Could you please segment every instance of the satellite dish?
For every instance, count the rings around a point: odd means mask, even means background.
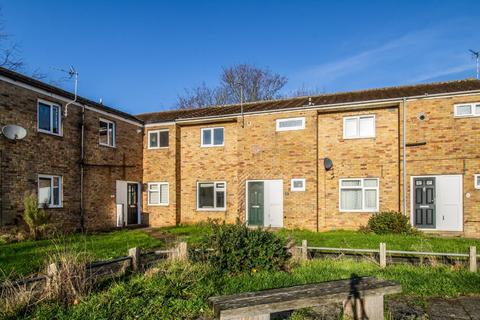
[[[329,158],[325,158],[324,161],[324,167],[326,171],[328,171],[333,167],[333,163],[331,159]]]
[[[13,140],[19,140],[24,139],[27,133],[26,129],[20,126],[16,125],[7,125],[2,128],[2,132],[4,136],[8,139]]]

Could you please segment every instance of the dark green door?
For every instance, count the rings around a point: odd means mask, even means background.
[[[255,226],[263,226],[264,222],[264,182],[249,182],[247,187],[248,191],[248,225]]]

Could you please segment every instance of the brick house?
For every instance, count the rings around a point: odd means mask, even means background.
[[[40,202],[45,203],[54,220],[69,229],[85,226],[90,228],[99,229],[109,228],[116,225],[116,199],[121,204],[126,203],[127,193],[133,194],[136,188],[140,191],[142,179],[142,154],[143,122],[133,116],[83,98],[78,98],[76,102],[69,105],[65,114],[66,105],[74,99],[74,95],[57,88],[2,68],[0,72],[0,126],[11,124],[19,125],[27,130],[27,136],[23,140],[12,141],[0,136],[0,226],[17,222],[23,210],[23,199],[26,193],[33,192],[38,194]],[[130,222],[139,223],[140,211],[141,206]]]
[[[2,139],[1,210],[3,217],[21,212],[21,191],[40,190],[39,183],[43,174],[62,176],[63,206],[50,209],[65,221],[75,225],[82,216],[86,226],[92,229],[143,223],[153,226],[163,226],[202,221],[211,218],[234,222],[237,218],[252,225],[318,230],[355,229],[365,224],[374,212],[389,210],[404,211],[414,226],[427,231],[480,238],[480,80],[466,80],[342,93],[187,110],[169,111],[132,116],[82,98],[61,120],[64,134],[60,137],[39,131],[37,116],[41,100],[57,103],[62,110],[72,94],[5,70],[0,70],[0,125],[15,123],[27,127],[27,139],[13,143]],[[85,109],[84,136],[84,160],[81,160],[82,113]],[[50,190],[55,190],[55,177],[50,177]],[[83,169],[83,193],[80,183]],[[105,131],[114,132],[112,139]]]

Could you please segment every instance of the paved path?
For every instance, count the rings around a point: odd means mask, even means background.
[[[432,319],[445,320],[449,319],[466,320],[480,320],[480,296],[464,296],[466,297],[452,298],[448,299],[444,298],[433,298],[426,301],[425,305],[420,304],[412,298],[405,297],[401,297],[397,299],[393,299],[387,302],[388,309],[392,315],[392,319],[396,320],[419,319]]]

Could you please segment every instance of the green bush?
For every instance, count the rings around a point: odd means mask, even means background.
[[[371,216],[366,227],[366,231],[370,231],[379,234],[387,234],[391,233],[398,234],[410,234],[416,232],[411,226],[406,216],[399,212],[391,211],[385,211]]]
[[[285,270],[290,255],[285,248],[286,244],[283,239],[270,231],[259,229],[251,229],[242,223],[230,224],[212,222],[209,226],[205,235],[200,241],[200,245],[196,252],[204,252],[207,254],[199,256],[198,253],[191,258],[198,260],[206,260],[219,271],[224,273],[255,272],[262,270]]]
[[[50,225],[51,216],[44,210],[38,207],[38,203],[37,196],[33,193],[29,193],[24,198],[24,211],[23,218],[28,227],[29,232],[32,238],[36,240],[46,233]]]

